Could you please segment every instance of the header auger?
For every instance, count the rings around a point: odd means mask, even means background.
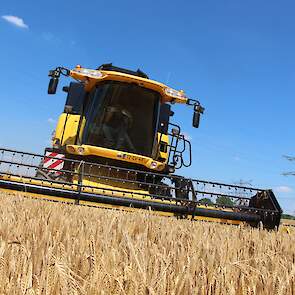
[[[272,191],[261,189],[186,178],[174,174],[176,169],[190,166],[192,162],[191,143],[181,132],[180,126],[169,121],[174,114],[170,106],[176,103],[185,104],[193,108],[193,126],[197,128],[204,109],[198,100],[189,99],[184,92],[175,90],[161,83],[149,79],[141,70],[133,71],[116,67],[111,64],[104,64],[95,70],[87,69],[78,66],[71,70],[59,67],[49,72],[50,79],[48,93],[52,95],[56,92],[60,76],[72,77],[75,81],[62,88],[67,94],[64,111],[59,118],[52,140],[52,147],[45,149],[45,155],[41,155],[0,148],[0,186],[1,190],[22,191],[30,197],[108,208],[127,210],[147,209],[157,214],[200,220],[214,221],[232,224],[247,223],[255,227],[261,224],[266,228],[271,229],[279,226],[282,211]]]

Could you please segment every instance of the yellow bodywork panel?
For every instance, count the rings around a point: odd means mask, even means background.
[[[186,104],[188,101],[188,99],[183,91],[179,91],[172,89],[166,85],[162,83],[149,79],[144,78],[137,76],[127,74],[120,72],[100,70],[91,70],[79,68],[76,68],[70,71],[70,76],[78,80],[85,82],[85,90],[89,92],[99,82],[108,80],[125,82],[130,83],[135,83],[143,87],[159,92],[161,95],[161,102],[164,103],[168,102]],[[171,89],[175,95],[172,94],[168,95],[166,91],[167,89]],[[86,74],[83,70],[87,70]]]
[[[79,119],[81,120],[80,125],[78,137],[78,142],[81,142],[82,141],[82,137],[83,135],[84,129],[86,122],[85,116],[83,116]]]
[[[165,168],[165,164],[161,162],[153,160],[152,158],[147,157],[136,154],[109,149],[101,147],[94,146],[88,145],[66,145],[66,149],[68,153],[83,156],[90,156],[88,155],[96,156],[113,159],[137,164],[142,165],[150,169],[157,171],[161,171]]]
[[[53,144],[57,143],[58,141],[61,146],[62,146],[70,144],[74,144],[76,140],[78,128],[80,117],[80,115],[78,115],[62,113],[59,118],[56,129],[55,134],[55,136],[53,140]]]
[[[159,133],[157,134],[158,148],[158,159],[162,159],[162,162],[166,164],[168,163],[168,149],[169,139],[168,135]]]

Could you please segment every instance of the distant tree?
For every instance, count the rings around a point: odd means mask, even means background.
[[[295,216],[288,214],[282,214],[282,218],[284,219],[288,219],[295,220]]]
[[[216,199],[216,204],[224,206],[234,206],[234,203],[230,197],[225,196],[221,196]]]
[[[199,200],[200,203],[204,205],[206,204],[209,205],[214,205],[214,204],[211,199],[207,198],[203,198]]]

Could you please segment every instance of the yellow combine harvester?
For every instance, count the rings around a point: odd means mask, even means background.
[[[272,229],[280,225],[281,209],[272,191],[187,178],[174,174],[176,169],[191,166],[191,144],[182,133],[179,126],[170,122],[173,112],[170,106],[176,103],[188,105],[193,108],[193,126],[198,128],[201,114],[204,110],[199,101],[188,98],[183,91],[177,91],[161,83],[152,80],[140,70],[132,71],[116,67],[111,64],[105,64],[94,70],[78,67],[71,70],[59,67],[49,72],[50,80],[47,94],[55,94],[60,76],[72,77],[75,81],[63,88],[67,95],[64,111],[59,118],[52,140],[52,148],[47,148],[44,155],[39,155],[0,148],[0,189],[7,191],[21,191],[32,197],[85,205],[128,210],[147,209],[156,214],[201,220],[215,221],[233,224],[248,223],[255,227],[262,223],[265,228]]]

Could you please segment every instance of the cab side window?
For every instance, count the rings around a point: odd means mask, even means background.
[[[81,114],[82,112],[83,100],[84,102],[85,94],[84,85],[80,83],[72,82],[71,82],[69,86],[64,88],[65,91],[68,92],[67,98],[64,111],[65,113],[76,114]]]

